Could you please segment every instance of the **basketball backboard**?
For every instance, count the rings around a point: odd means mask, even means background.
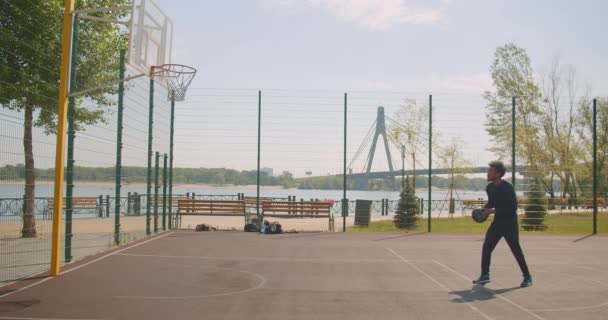
[[[173,27],[173,23],[171,19],[154,0],[133,0],[132,7],[132,15],[130,21],[128,64],[137,70],[144,74],[149,75],[152,67],[171,63]]]

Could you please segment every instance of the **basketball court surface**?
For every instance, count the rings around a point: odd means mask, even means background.
[[[521,276],[516,263],[503,239],[494,252],[491,272],[492,282],[485,287],[473,286],[470,280],[478,276],[482,235],[310,233],[268,235],[238,232],[199,232],[179,231],[165,233],[70,265],[56,278],[38,277],[4,288],[0,300],[0,319],[321,319],[579,319],[605,319],[608,312],[608,261],[605,237],[541,236],[522,236],[522,244],[535,282],[531,288],[519,289]]]

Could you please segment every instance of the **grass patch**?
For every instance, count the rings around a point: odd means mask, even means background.
[[[547,215],[544,222],[547,227],[546,231],[527,231],[521,230],[520,234],[591,234],[593,224],[592,213],[566,213],[562,214],[557,214]],[[445,218],[432,219],[432,231],[440,233],[464,233],[481,234],[485,233],[491,222],[492,217],[484,223],[479,224],[475,222],[469,217],[454,217],[453,219]],[[422,218],[418,220],[416,229],[408,231],[397,229],[392,221],[385,221],[373,222],[367,227],[353,227],[347,228],[347,232],[425,232],[427,229],[428,220]],[[608,234],[608,213],[599,213],[597,229],[599,234]]]

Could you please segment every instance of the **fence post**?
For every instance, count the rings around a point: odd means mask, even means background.
[[[105,207],[106,213],[106,218],[109,218],[110,212],[110,195],[106,195],[106,209]]]
[[[598,204],[598,199],[597,195],[598,189],[598,183],[597,160],[597,99],[593,99],[593,108],[592,113],[593,111],[593,234],[597,234],[597,226]]]
[[[169,166],[169,229],[173,229],[172,219],[173,215],[172,211],[173,209],[172,193],[173,189],[173,163],[174,155],[173,151],[174,147],[174,126],[175,118],[174,114],[175,106],[175,102],[172,98],[171,105],[171,113],[170,136],[170,143]]]
[[[260,204],[259,200],[260,196],[260,170],[261,148],[261,119],[262,105],[261,101],[262,97],[261,89],[258,93],[258,122],[257,157],[257,163],[256,196],[256,213],[259,218],[260,214]],[[262,230],[263,221],[260,221],[260,230]]]
[[[131,192],[128,192],[127,199],[127,214],[130,214],[131,212],[132,205],[132,201],[133,201]]]
[[[163,186],[162,215],[162,231],[166,230],[166,219],[167,197],[167,163],[168,157],[166,153],[165,153],[163,158]]]
[[[158,233],[158,212],[159,180],[159,156],[160,158],[159,152],[155,152],[155,162],[154,189],[154,233]]]
[[[148,133],[148,146],[147,179],[147,186],[146,209],[146,234],[151,235],[150,226],[151,197],[152,179],[152,157],[153,153],[152,149],[153,137],[153,128],[154,94],[154,81],[151,77],[150,82],[149,99],[149,110]]]
[[[121,195],[122,161],[122,144],[123,122],[124,100],[124,84],[123,80],[125,76],[126,62],[126,50],[122,49],[120,52],[120,60],[119,79],[122,81],[119,83],[118,98],[117,133],[116,154],[115,192],[114,235],[114,241],[115,245],[120,245],[120,212],[121,208],[120,199]],[[126,200],[128,204],[130,199]],[[128,210],[130,206],[127,204]]]
[[[348,202],[346,192],[347,194],[347,133],[347,118],[348,102],[348,98],[347,93],[344,93],[344,141],[343,154],[344,152],[343,159],[343,204],[342,208],[343,226],[343,232],[346,232],[346,217],[348,214]]]
[[[429,233],[431,232],[431,224],[432,220],[431,211],[432,191],[431,193],[432,187],[432,95],[429,95],[429,150],[428,173],[428,203],[429,201],[428,210],[428,224],[427,228]]]
[[[516,172],[516,97],[513,97],[512,100],[512,164],[511,162],[512,176],[511,182],[512,184],[515,191],[516,189],[516,176],[515,178]]]
[[[103,218],[103,195],[99,195],[98,198],[98,216],[99,218]]]

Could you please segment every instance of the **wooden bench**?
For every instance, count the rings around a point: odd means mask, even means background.
[[[177,208],[178,206],[178,202],[182,200],[189,200],[189,198],[185,196],[173,196],[172,199],[171,204],[172,208]]]
[[[207,216],[240,216],[245,217],[245,200],[198,200],[189,199],[185,200],[177,200],[177,212],[175,216],[175,226],[180,228],[182,217],[184,215]]]
[[[329,231],[334,231],[333,218],[331,211],[332,204],[328,202],[303,202],[275,201],[273,202],[263,202],[262,207],[261,220],[263,221],[265,217],[284,218],[327,218],[329,223],[328,227]]]
[[[257,205],[257,198],[255,197],[245,197],[246,208],[251,210],[256,209]],[[272,198],[268,197],[260,197],[259,201],[260,205],[261,206],[262,206],[264,202],[272,202],[273,200]]]
[[[598,197],[597,200],[597,204],[598,208],[601,207],[607,208],[607,203],[605,198],[601,197]],[[590,209],[588,208],[593,208],[593,198],[588,198],[590,199],[585,199],[584,204],[585,208]]]
[[[72,210],[84,210],[86,209],[91,210],[95,210],[96,214],[100,209],[101,211],[102,205],[98,202],[98,198],[94,197],[72,197]],[[47,214],[51,215],[54,208],[54,198],[47,198],[47,207],[48,211],[42,216],[46,219]],[[66,198],[63,199],[63,209],[67,208],[66,207]]]
[[[466,200],[462,200],[462,208],[463,212],[465,209],[474,209],[478,207],[482,207],[486,205],[487,204],[487,200],[481,199],[464,199]]]

